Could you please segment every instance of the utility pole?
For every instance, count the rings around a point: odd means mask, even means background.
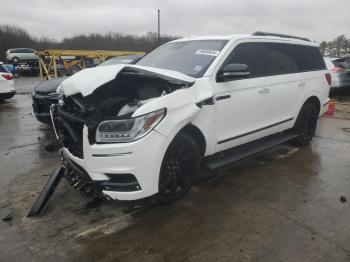
[[[160,34],[160,9],[157,10],[158,16],[158,42],[160,45],[160,39],[161,41]]]

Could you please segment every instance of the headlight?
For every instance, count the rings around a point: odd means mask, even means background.
[[[116,120],[110,120],[101,122],[98,126],[96,132],[96,142],[101,143],[106,143],[129,142],[134,141],[148,134],[164,117],[166,113],[166,109],[161,109],[138,117],[126,119]]]

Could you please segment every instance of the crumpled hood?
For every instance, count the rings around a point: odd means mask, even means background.
[[[96,89],[102,85],[106,83],[115,79],[119,72],[120,72],[124,69],[130,69],[136,73],[145,74],[156,76],[168,80],[177,81],[181,81],[190,84],[194,83],[196,79],[182,73],[175,71],[144,66],[132,65],[118,64],[120,65],[114,65],[99,67],[99,66],[82,70],[65,80],[61,84],[57,89],[57,93],[62,93],[66,96],[70,96],[79,93],[81,93],[84,97],[89,95]]]

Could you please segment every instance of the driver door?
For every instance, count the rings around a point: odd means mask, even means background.
[[[264,77],[263,68],[263,58],[260,43],[253,42],[239,43],[233,50],[221,67],[218,72],[228,64],[245,64],[249,66],[250,75],[248,77],[221,82],[217,82],[214,78],[215,108],[215,116],[216,150],[220,151],[255,140],[269,134],[270,131],[268,126],[272,124],[272,90],[269,85],[267,79],[270,77]]]

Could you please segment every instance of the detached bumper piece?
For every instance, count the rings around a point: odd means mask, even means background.
[[[52,195],[60,181],[66,171],[63,167],[62,167],[55,171],[50,177],[39,196],[35,202],[28,215],[28,217],[31,217],[39,214],[45,207],[46,206],[48,201]]]
[[[28,217],[39,215],[46,206],[50,198],[61,180],[63,176],[73,188],[84,196],[98,201],[110,200],[111,198],[103,193],[103,191],[112,191],[129,192],[141,190],[141,188],[135,176],[131,174],[106,174],[111,180],[96,181],[92,180],[85,170],[80,166],[72,161],[62,153],[63,162],[63,166],[52,174],[44,187],[38,198],[35,202],[28,215]]]

